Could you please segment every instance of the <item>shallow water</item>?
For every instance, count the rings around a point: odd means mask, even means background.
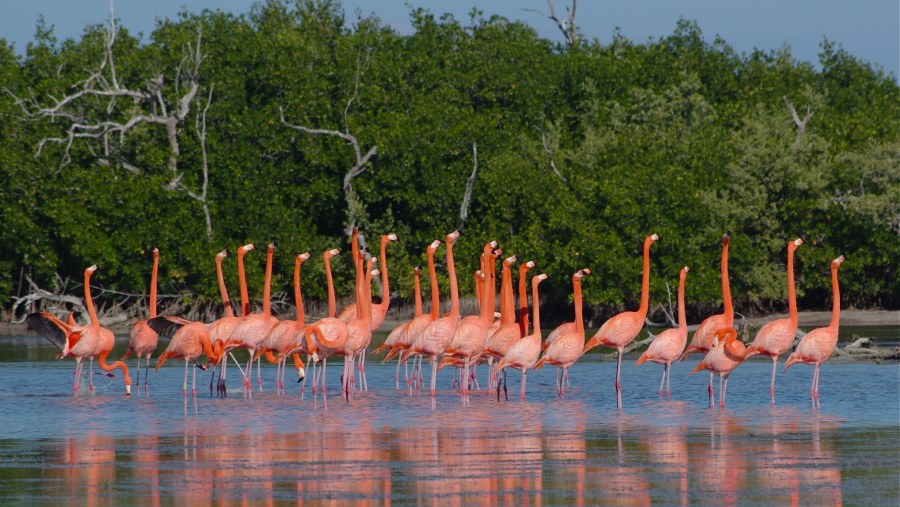
[[[243,400],[236,368],[230,370],[228,399],[209,398],[209,373],[198,372],[198,397],[182,397],[183,362],[174,361],[150,377],[150,396],[124,398],[121,378],[95,377],[96,392],[91,397],[84,380],[80,398],[71,397],[73,360],[20,359],[0,363],[0,503],[27,503],[148,504],[270,503],[455,504],[706,504],[897,505],[900,499],[900,365],[833,361],[821,367],[821,410],[812,411],[808,393],[813,368],[800,364],[777,376],[777,405],[769,405],[770,360],[753,360],[739,367],[730,378],[727,410],[707,409],[706,374],[687,376],[700,357],[673,366],[671,399],[660,400],[657,393],[661,368],[650,364],[632,368],[634,356],[622,366],[623,412],[615,410],[615,363],[592,355],[570,369],[571,388],[562,400],[555,393],[555,368],[529,373],[527,402],[518,401],[519,372],[509,372],[510,401],[497,401],[495,392],[475,391],[467,407],[450,387],[451,372],[439,372],[439,392],[434,407],[428,394],[409,396],[406,389],[395,390],[394,367],[368,361],[368,389],[346,403],[339,395],[339,362],[330,365],[327,404],[307,391],[301,400],[298,384],[289,384],[285,398],[273,394],[274,366],[263,366],[264,391]],[[32,356],[53,358],[53,347],[29,337],[0,341],[0,357]],[[486,369],[478,368],[482,383]]]

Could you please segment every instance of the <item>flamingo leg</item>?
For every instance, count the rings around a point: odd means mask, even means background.
[[[772,375],[771,376],[770,390],[771,404],[775,404],[775,380],[777,365],[777,361],[778,357],[776,355],[773,359]]]
[[[148,378],[150,367],[150,359],[151,357],[149,353],[146,358],[146,364],[144,369],[145,373],[144,380],[145,378],[144,385],[145,394],[149,397],[149,378]],[[138,365],[140,362],[140,358],[138,358]],[[138,374],[139,376],[139,371]]]
[[[437,362],[437,356],[432,357],[430,394],[432,398],[436,397],[436,384]]]
[[[714,392],[713,383],[713,373],[711,370],[709,377],[708,389],[709,401],[709,408],[713,407]]]
[[[76,359],[76,366],[74,374],[73,393],[74,398],[79,396],[80,381],[83,367],[83,363],[81,358]]]
[[[727,374],[724,378],[724,382],[721,395],[722,399],[721,400],[721,408],[724,409],[726,405],[727,388],[728,378]]]
[[[187,397],[187,387],[188,369],[190,360],[186,358],[185,359],[184,375],[183,388],[183,396]]]
[[[622,409],[621,392],[621,386],[620,377],[621,363],[623,352],[620,348],[617,355],[617,359],[616,378],[615,383],[617,399],[617,409]]]
[[[261,367],[260,369],[261,361],[261,357],[258,356],[256,360],[257,376],[257,383],[260,391],[263,391],[263,383],[261,375]]]
[[[526,393],[525,389],[527,377],[527,371],[524,367],[522,370],[522,380],[520,388],[520,399],[521,401],[525,401],[526,397]]]
[[[140,389],[141,384],[140,382],[141,374],[140,376],[141,370],[141,358],[142,357],[138,356],[137,361],[137,372],[135,377],[136,379],[136,389],[138,398],[140,396],[141,388]]]
[[[194,398],[196,403],[196,368],[192,368],[192,395]],[[146,382],[145,385],[146,387]]]
[[[94,392],[93,375],[93,358],[89,358],[89,390],[91,394],[92,396]]]
[[[671,363],[667,363],[666,366],[665,370],[666,374],[666,396],[669,397],[670,395],[670,389],[671,367]]]
[[[664,386],[665,385],[666,373],[668,366],[669,365],[664,365],[664,368],[662,372],[662,375],[658,394],[660,398],[662,398]]]

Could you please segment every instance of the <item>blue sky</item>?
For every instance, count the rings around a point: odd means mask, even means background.
[[[900,0],[745,0],[738,2],[726,0],[583,0],[578,5],[576,20],[584,36],[608,43],[616,26],[632,41],[638,42],[671,34],[679,17],[697,21],[708,40],[720,34],[736,51],[748,53],[756,48],[768,51],[790,46],[794,59],[816,63],[820,44],[824,37],[841,44],[850,53],[883,68],[886,72],[900,75]],[[20,54],[32,39],[37,18],[41,13],[60,39],[79,37],[86,25],[106,22],[109,9],[109,0],[0,0],[0,37],[14,44]],[[471,9],[475,4],[487,15],[495,14],[528,22],[544,37],[561,40],[554,24],[529,9],[547,12],[547,0],[482,0],[478,2],[438,0],[344,0],[342,4],[350,21],[358,10],[365,14],[373,13],[402,33],[410,33],[409,5],[426,8],[437,14],[449,12],[465,22]],[[133,33],[143,32],[146,38],[152,31],[157,18],[175,18],[183,5],[195,12],[205,8],[220,9],[238,14],[247,13],[255,0],[116,0],[116,18]],[[554,0],[557,10],[562,13],[569,0]]]

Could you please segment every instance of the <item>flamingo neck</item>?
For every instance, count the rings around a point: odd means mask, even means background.
[[[245,252],[241,249],[239,249],[237,258],[239,282],[241,302],[241,315],[249,315],[249,298],[243,259]]]
[[[529,323],[527,313],[528,307],[526,288],[526,276],[529,269],[527,262],[519,266],[519,283],[518,287],[519,305],[519,318],[520,336],[528,336]]]
[[[267,317],[271,315],[271,306],[270,302],[271,292],[272,263],[274,252],[274,248],[270,246],[267,250],[263,298],[263,315],[267,316]]]
[[[840,294],[838,278],[838,266],[832,266],[832,280],[833,302],[831,321],[830,320],[829,328],[837,330],[839,326],[840,308]]]
[[[303,303],[300,282],[300,278],[302,262],[300,258],[295,259],[294,275],[293,280],[295,300],[297,311],[297,322],[302,324],[305,320],[305,311]]]
[[[91,323],[91,327],[96,328],[100,327],[99,321],[92,298],[91,294],[90,279],[93,272],[87,269],[84,274],[84,291],[85,303]]]
[[[502,274],[501,307],[501,322],[504,324],[514,324],[515,320],[514,307],[515,305],[513,287],[512,289],[511,267],[505,262],[504,262]]]
[[[581,280],[577,276],[573,281],[574,294],[575,325],[578,332],[582,334],[584,333],[584,327],[582,307],[582,303]]]
[[[541,338],[541,329],[540,318],[538,288],[538,284],[533,281],[532,284],[532,291],[533,311],[532,309],[533,317],[534,333],[538,338],[539,342]]]
[[[111,352],[111,349],[107,350],[102,350],[98,358],[99,360],[99,366],[105,371],[110,371],[116,368],[121,368],[123,373],[124,383],[126,386],[126,391],[130,396],[130,387],[132,384],[127,365],[121,360],[116,361],[111,364],[106,364],[106,359]]]
[[[225,284],[222,267],[222,259],[217,256],[216,261],[217,278],[219,286],[220,294],[223,303],[224,315],[227,317],[233,317],[234,315]]]
[[[637,313],[641,316],[641,320],[643,320],[647,313],[649,308],[649,283],[650,275],[649,252],[653,241],[649,240],[645,240],[643,258],[642,284],[640,306]]]
[[[390,240],[384,237],[381,243],[380,260],[381,266],[380,264],[382,287],[382,299],[378,306],[383,309],[385,314],[390,304],[390,295],[388,271],[386,255],[386,247]]]
[[[422,304],[420,284],[420,273],[418,267],[414,272],[414,291],[415,313],[415,317],[418,317],[422,315]]]
[[[450,315],[455,318],[459,318],[459,302],[458,287],[453,256],[453,241],[447,241],[446,248],[447,252],[446,255],[448,275],[449,277],[451,302]]]
[[[330,257],[326,254],[324,258],[324,262],[326,270],[326,276],[328,291],[328,317],[333,319],[336,315],[336,299],[331,269],[330,266]]]
[[[434,250],[430,250],[426,253],[428,254],[429,274],[430,278],[431,304],[430,313],[432,320],[436,320],[439,315],[439,293],[434,256]]]
[[[372,312],[372,295],[371,291],[372,275],[372,271],[374,260],[370,259],[366,265],[366,271],[364,279],[364,285],[361,291],[361,306],[358,306],[362,313],[358,312],[358,314],[366,324],[366,329],[371,330]]]
[[[677,299],[678,309],[678,321],[679,329],[685,331],[687,330],[686,317],[686,312],[684,300],[685,292],[685,287],[686,273],[682,270],[680,277]]]
[[[729,244],[726,242],[723,246],[721,265],[721,275],[724,310],[724,314],[729,326],[732,324],[733,320],[734,311],[732,298],[730,290],[730,285],[728,269],[728,252]]]
[[[789,246],[787,256],[788,257],[787,264],[788,295],[789,313],[789,317],[793,325],[796,326],[798,322],[798,314],[797,310],[796,297],[794,273],[794,249]]]
[[[157,286],[158,264],[158,253],[154,252],[150,286],[149,305],[149,318],[153,318],[157,316]]]

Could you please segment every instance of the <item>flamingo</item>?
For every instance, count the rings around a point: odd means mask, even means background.
[[[583,277],[592,272],[586,268],[575,272],[572,278],[575,320],[574,322],[561,324],[551,334],[555,334],[555,340],[544,350],[544,354],[535,364],[533,369],[538,370],[546,363],[556,366],[562,371],[557,373],[557,392],[558,396],[564,396],[568,368],[578,360],[582,355],[585,334],[582,313],[582,301],[581,282]]]
[[[225,343],[231,336],[238,323],[242,320],[243,316],[235,316],[225,285],[222,267],[222,263],[228,252],[224,249],[215,256],[218,283],[223,306],[224,316],[210,324],[210,339],[214,346],[223,347]],[[240,247],[237,252],[239,281],[246,288],[246,282],[243,269],[243,256],[255,248],[251,243]],[[225,375],[225,370],[227,363],[227,359],[223,363],[217,388],[217,395],[226,396]],[[212,378],[211,376],[210,393],[212,395]],[[241,293],[247,293],[245,288]],[[213,370],[215,372],[215,362]]]
[[[796,337],[798,322],[794,275],[794,253],[799,246],[803,244],[803,240],[799,238],[788,243],[787,250],[787,273],[789,317],[775,320],[764,325],[758,332],[754,340],[746,350],[747,358],[760,354],[766,355],[772,358],[773,364],[770,387],[771,404],[775,404],[775,378],[777,366],[777,361],[780,355],[790,349]]]
[[[389,351],[400,342],[402,338],[414,320],[422,316],[422,302],[420,284],[420,278],[421,266],[416,266],[413,273],[414,281],[414,317],[394,327],[385,340],[380,346],[373,351],[374,354],[385,350]],[[398,361],[395,377],[396,389],[399,389],[399,374],[400,362]],[[408,370],[407,372],[407,381],[408,379]]]
[[[171,339],[166,349],[159,357],[155,367],[156,372],[168,359],[183,358],[185,362],[183,389],[183,396],[187,397],[187,379],[190,361],[195,361],[204,353],[207,357],[209,362],[213,363],[218,360],[219,353],[214,350],[211,344],[209,326],[201,322],[186,320],[178,317],[168,316],[162,316],[150,319],[148,324],[158,335]],[[192,395],[196,397],[196,369],[194,369],[192,380]]]
[[[498,374],[506,367],[520,368],[522,376],[520,388],[520,400],[526,400],[525,388],[528,369],[535,365],[541,352],[541,344],[542,340],[539,309],[538,285],[548,277],[545,273],[532,277],[532,292],[534,329],[533,333],[524,337],[512,344],[497,365],[496,370]],[[497,390],[498,401],[500,386],[498,381]]]
[[[433,399],[436,395],[436,385],[437,359],[446,349],[453,337],[459,321],[459,303],[458,286],[452,250],[453,244],[460,234],[457,230],[446,236],[445,241],[447,249],[446,257],[450,288],[451,305],[449,314],[431,321],[404,355],[402,360],[406,361],[413,354],[430,355],[432,364],[430,393]]]
[[[342,349],[345,355],[344,370],[344,394],[347,401],[351,398],[355,383],[354,370],[356,354],[362,353],[366,345],[371,339],[372,332],[371,325],[371,280],[373,275],[377,275],[378,270],[371,270],[376,259],[370,257],[367,261],[364,273],[360,268],[363,262],[363,254],[359,254],[357,261],[357,267],[360,274],[357,278],[356,298],[358,307],[362,316],[351,320],[347,325],[348,337]]]
[[[372,304],[372,332],[376,331],[383,323],[390,305],[390,293],[386,252],[386,247],[392,241],[397,241],[397,236],[394,234],[387,234],[382,236],[381,240],[380,261],[380,270],[382,286],[382,301],[378,304]],[[344,308],[338,316],[343,322],[348,323],[353,319],[357,318],[357,307],[356,303],[352,303]]]
[[[796,363],[811,364],[815,368],[810,392],[814,407],[819,408],[819,393],[818,386],[820,365],[831,357],[838,340],[840,309],[840,293],[838,279],[838,271],[840,266],[844,261],[844,257],[840,256],[831,262],[831,274],[833,297],[833,304],[831,321],[827,327],[817,328],[811,331],[802,338],[796,349],[786,360],[784,371]]]
[[[84,326],[73,326],[46,312],[32,313],[25,318],[29,327],[58,347],[62,357],[71,356],[76,359],[75,380],[73,386],[73,395],[77,398],[83,366],[83,361],[86,357],[90,361],[89,388],[92,395],[94,390],[93,381],[93,359],[98,358],[99,366],[105,371],[110,372],[120,367],[123,373],[126,396],[130,396],[132,383],[127,366],[123,361],[116,361],[111,364],[105,363],[115,344],[115,337],[111,330],[100,326],[91,295],[90,280],[93,273],[98,269],[95,264],[84,270],[84,298],[91,324]]]
[[[283,395],[285,388],[284,379],[287,356],[292,355],[299,376],[298,383],[305,378],[305,371],[299,353],[304,352],[311,355],[316,353],[314,345],[311,341],[303,340],[305,323],[305,315],[300,284],[301,265],[311,257],[308,251],[295,256],[293,284],[297,316],[295,320],[281,320],[274,326],[266,337],[258,353],[263,353],[269,362],[276,364],[276,391]]]
[[[500,360],[505,356],[511,346],[525,336],[521,330],[521,322],[516,323],[514,292],[512,286],[511,266],[517,260],[515,255],[504,260],[501,278],[501,324],[493,329],[484,347],[483,353],[488,356],[489,366],[495,359]],[[498,371],[491,367],[490,376],[491,380],[490,385],[492,386]],[[533,262],[529,261],[521,266],[526,266],[530,263],[533,267]],[[527,313],[527,296],[524,305]]]
[[[426,252],[429,270],[431,297],[431,307],[429,312],[414,318],[399,339],[384,359],[386,361],[398,354],[409,350],[417,340],[429,323],[439,318],[440,303],[434,256],[437,249],[441,244],[440,240],[435,240],[427,247]],[[417,388],[421,379],[420,372],[414,368],[413,373]],[[398,372],[400,364],[404,362],[401,355],[398,359]],[[407,376],[407,383],[412,387],[410,380]],[[416,357],[422,357],[418,353]]]
[[[330,249],[323,254],[328,291],[328,316],[306,327],[306,339],[312,340],[322,362],[321,380],[323,395],[326,389],[326,381],[325,377],[328,357],[345,344],[348,337],[347,325],[336,317],[336,298],[330,264],[331,257],[341,254],[339,249]],[[313,393],[317,392],[318,378],[314,373],[313,384]]]
[[[689,345],[681,357],[680,361],[684,361],[689,354],[696,352],[706,354],[711,349],[716,330],[733,327],[734,311],[730,289],[728,269],[728,250],[731,237],[726,232],[722,239],[721,270],[721,281],[724,307],[723,313],[710,316],[703,320],[694,334]],[[713,373],[710,372],[708,388],[709,400],[709,407],[713,406],[714,393],[713,388]]]
[[[483,348],[488,337],[493,319],[494,294],[493,289],[493,276],[485,276],[484,279],[479,314],[463,318],[457,325],[452,339],[444,352],[449,358],[461,360],[464,372],[464,379],[461,386],[461,393],[465,396],[469,391],[469,371],[472,357]],[[496,242],[492,241],[484,245],[482,257],[484,261],[493,264],[492,251],[496,246]],[[486,264],[484,271],[492,273],[491,266]],[[510,257],[511,261],[515,263],[515,257]]]
[[[159,336],[148,324],[148,320],[157,316],[157,281],[159,254],[158,248],[153,248],[153,260],[150,285],[149,306],[149,315],[148,319],[139,320],[133,324],[130,330],[130,336],[127,350],[120,360],[124,361],[132,354],[137,355],[137,369],[136,378],[138,396],[140,393],[140,379],[141,359],[146,357],[145,378],[144,387],[145,393],[149,394],[148,377],[149,372],[150,358],[157,348]]]
[[[663,364],[664,368],[658,395],[662,396],[664,384],[666,396],[670,394],[669,387],[670,369],[672,362],[678,359],[687,341],[688,330],[686,321],[684,297],[685,293],[685,282],[689,269],[686,265],[680,272],[678,292],[678,327],[673,329],[667,329],[656,336],[648,348],[637,360],[636,365],[640,365],[647,361]]]
[[[734,369],[745,360],[746,349],[743,343],[737,339],[737,332],[733,327],[721,329],[716,331],[712,348],[690,374],[706,369],[720,376],[720,389],[719,406],[724,410],[728,377]]]
[[[658,241],[658,235],[654,234],[645,237],[643,251],[643,267],[641,297],[640,308],[636,311],[623,312],[614,316],[604,323],[594,336],[585,345],[583,354],[599,344],[617,349],[617,358],[616,379],[615,383],[618,409],[622,409],[620,376],[621,362],[624,348],[633,341],[643,327],[649,305],[649,277],[650,273],[649,256],[650,248],[654,242]]]
[[[252,369],[255,353],[271,330],[279,321],[272,315],[270,303],[272,264],[275,248],[275,244],[269,244],[267,248],[263,298],[263,308],[261,313],[246,314],[234,329],[232,335],[225,344],[225,349],[236,347],[249,349],[250,355],[244,375],[243,382],[246,397],[252,397]],[[247,285],[242,282],[242,299]],[[250,309],[248,304],[244,309]]]

